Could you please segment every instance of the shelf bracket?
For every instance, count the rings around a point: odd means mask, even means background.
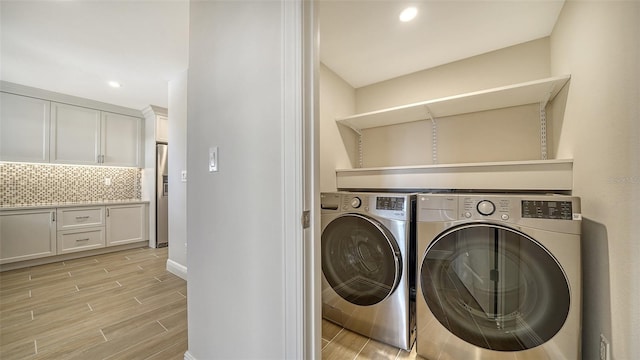
[[[425,110],[427,119],[431,120],[432,126],[432,162],[433,164],[437,164],[437,126],[436,120],[433,116],[429,108],[426,105],[424,106]]]
[[[540,140],[541,160],[548,160],[547,135],[547,128],[546,111],[546,107],[549,101],[551,95],[550,91],[540,103],[539,113],[540,125]]]

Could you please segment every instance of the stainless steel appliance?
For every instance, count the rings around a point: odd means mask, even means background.
[[[580,199],[575,197],[559,195],[443,194],[420,194],[417,200],[417,330],[416,353],[428,360],[445,359],[505,360],[510,359],[552,359],[581,360],[581,316]]]
[[[323,317],[348,329],[382,342],[407,350],[412,348],[415,338],[415,296],[415,259],[415,224],[414,220],[415,195],[391,193],[360,193],[339,192],[321,194],[322,252],[322,263],[323,283],[322,287]]]
[[[168,246],[168,164],[168,144],[157,143],[156,148],[156,158],[157,162],[156,173],[156,247],[161,247]]]

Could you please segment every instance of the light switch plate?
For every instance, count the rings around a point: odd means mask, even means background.
[[[216,146],[214,147],[209,148],[209,172],[217,172],[218,170],[218,161],[219,163],[218,154],[218,147]]]
[[[187,172],[186,170],[182,170],[181,173],[181,180],[182,182],[186,182],[187,180]]]
[[[106,186],[110,186],[111,184],[111,178],[104,178],[104,183]]]

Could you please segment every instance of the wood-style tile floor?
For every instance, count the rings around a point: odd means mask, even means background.
[[[322,322],[322,360],[396,360],[411,360],[422,359],[416,355],[415,344],[411,352],[396,348],[379,342],[350,331],[335,324],[323,319]]]
[[[153,359],[160,360],[183,359],[187,346],[187,288],[184,280],[166,271],[167,249],[140,248],[0,273],[0,360],[21,359]]]

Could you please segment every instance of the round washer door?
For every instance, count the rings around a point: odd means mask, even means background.
[[[469,224],[451,229],[441,234],[431,242],[422,259],[419,274],[422,293],[430,310],[436,319],[453,334],[467,342],[483,348],[499,351],[520,351],[536,347],[548,341],[561,329],[567,318],[570,305],[570,287],[564,272],[556,260],[540,243],[523,233],[501,225],[485,224]]]
[[[393,236],[384,226],[374,219],[360,214],[345,214],[331,221],[324,229],[321,236],[322,250],[322,271],[327,281],[336,293],[351,303],[363,306],[373,305],[380,302],[392,294],[400,281],[402,269],[402,258],[396,241]]]

